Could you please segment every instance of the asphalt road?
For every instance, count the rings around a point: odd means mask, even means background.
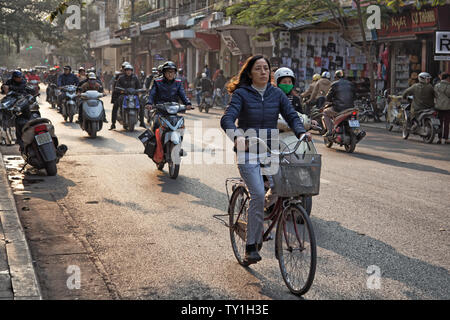
[[[246,269],[237,264],[231,248],[228,229],[212,215],[225,214],[227,207],[225,178],[239,176],[235,164],[212,163],[214,159],[225,159],[224,135],[204,141],[199,133],[218,128],[222,110],[214,109],[207,114],[194,110],[186,114],[186,127],[192,134],[185,145],[189,156],[182,163],[179,177],[175,180],[168,178],[167,167],[161,173],[143,151],[143,146],[137,138],[143,129],[128,134],[118,123],[116,131],[108,131],[108,123],[93,141],[76,124],[64,123],[61,115],[50,109],[42,96],[41,113],[53,121],[60,142],[68,145],[69,150],[58,166],[58,176],[52,178],[30,169],[25,176],[18,174],[17,147],[1,147],[7,162],[19,212],[31,248],[44,299],[300,299],[291,294],[284,284],[275,258],[273,241],[266,242],[262,250],[263,261]],[[313,140],[322,156],[321,194],[313,198],[312,220],[318,244],[317,270],[314,283],[304,299],[450,299],[450,217],[450,145],[425,144],[415,136],[403,141],[399,133],[371,127],[354,154],[347,154],[342,147],[325,148],[318,135]],[[80,272],[80,288],[68,289],[71,273],[69,266],[76,266]],[[378,270],[381,277],[376,288],[369,289],[372,278],[368,273],[368,267]],[[109,122],[111,107],[109,96],[104,98]]]

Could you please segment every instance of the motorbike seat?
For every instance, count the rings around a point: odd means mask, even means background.
[[[47,124],[51,124],[51,121],[49,119],[43,118],[36,118],[38,119],[34,119],[27,122],[23,128],[22,131],[23,132],[27,131],[30,128],[36,125],[45,123]]]

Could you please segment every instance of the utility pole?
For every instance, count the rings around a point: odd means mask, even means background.
[[[134,68],[134,70],[136,70],[135,65],[136,47],[136,37],[131,37],[131,58],[130,60],[131,64]],[[130,27],[132,27],[134,22],[135,10],[135,0],[131,0],[131,16]]]

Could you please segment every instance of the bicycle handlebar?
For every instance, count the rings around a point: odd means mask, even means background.
[[[271,154],[278,155],[283,157],[284,156],[290,155],[296,152],[302,142],[306,140],[307,135],[304,133],[298,140],[293,150],[288,152],[284,152],[272,151],[264,141],[264,140],[261,139],[257,137],[248,137],[249,140],[255,140],[258,142],[262,143],[265,147]]]

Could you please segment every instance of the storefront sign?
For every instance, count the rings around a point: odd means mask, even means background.
[[[436,34],[436,48],[435,53],[440,54],[450,54],[450,31],[437,31]]]
[[[434,60],[437,61],[450,61],[450,55],[448,56],[434,56]]]
[[[415,10],[391,17],[391,18],[387,24],[385,23],[382,24],[382,29],[378,31],[379,37],[394,37],[404,35],[409,35],[422,32],[424,27],[425,28],[435,27],[437,24],[437,15],[436,8],[427,9],[418,11]]]

